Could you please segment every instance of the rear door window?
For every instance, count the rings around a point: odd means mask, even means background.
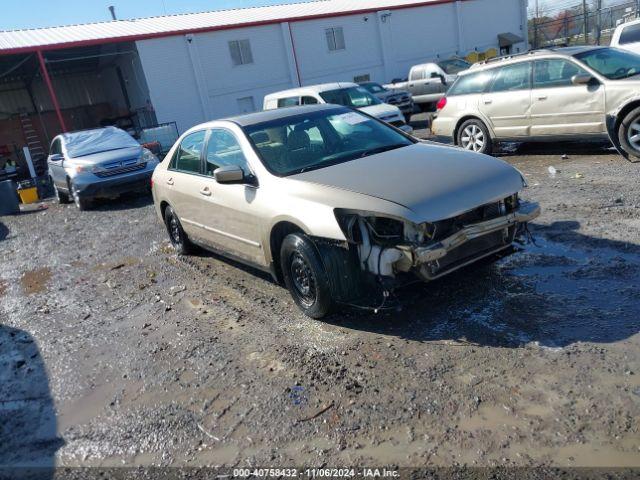
[[[414,81],[421,80],[425,78],[425,70],[423,69],[418,68],[413,70],[412,69],[409,80]]]
[[[619,44],[622,45],[633,43],[640,42],[640,23],[632,25],[630,25],[624,28],[621,33],[619,41]]]
[[[296,96],[297,97],[291,97],[278,99],[278,108],[288,107],[292,106],[296,106],[300,105],[300,97]]]
[[[505,66],[498,69],[495,75],[490,91],[494,93],[509,91],[527,90],[531,88],[531,62],[523,62]]]
[[[197,174],[201,174],[201,159],[206,133],[206,131],[201,131],[195,132],[185,137],[182,141],[174,156],[172,164],[173,169],[179,171],[187,173]]]

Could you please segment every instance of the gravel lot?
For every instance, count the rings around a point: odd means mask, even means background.
[[[543,204],[543,214],[532,227],[536,242],[499,262],[472,267],[432,284],[413,286],[402,291],[403,311],[381,314],[347,311],[321,322],[301,316],[286,291],[262,274],[204,252],[189,258],[176,258],[148,197],[128,197],[85,212],[48,201],[39,209],[13,217],[0,217],[0,465],[28,463],[93,466],[141,465],[308,466],[379,465],[414,466],[461,465],[640,466],[640,205],[639,168],[603,148],[563,146],[508,149],[502,157],[522,170],[531,185],[525,196]],[[546,171],[551,164],[559,171],[554,178]]]

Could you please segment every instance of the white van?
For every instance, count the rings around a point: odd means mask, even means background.
[[[379,99],[357,84],[348,82],[342,82],[309,86],[281,91],[267,95],[264,99],[263,109],[268,110],[292,106],[311,104],[336,104],[356,108],[368,114],[394,126],[408,133],[413,131],[412,127],[405,123],[403,114],[398,107],[383,103]]]
[[[612,37],[611,46],[627,50],[640,55],[640,19],[618,25]]]

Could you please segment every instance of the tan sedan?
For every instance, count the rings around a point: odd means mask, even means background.
[[[624,157],[636,160],[640,159],[640,55],[610,47],[570,47],[551,50],[543,50],[484,62],[463,73],[438,105],[438,112],[432,126],[432,133],[465,149],[490,154],[494,144],[502,141],[541,142],[600,140],[610,140]]]
[[[157,211],[177,252],[184,255],[194,243],[272,273],[276,280],[285,284],[299,307],[310,317],[321,318],[339,303],[375,308],[389,306],[390,291],[416,277],[431,281],[478,260],[508,249],[530,220],[539,215],[539,206],[519,201],[518,193],[526,185],[520,173],[508,164],[494,158],[447,147],[426,144],[362,112],[335,105],[316,105],[267,111],[198,125],[184,134],[153,173],[153,195]]]

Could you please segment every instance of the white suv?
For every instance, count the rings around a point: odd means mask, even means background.
[[[640,56],[627,51],[606,47],[570,47],[553,50],[541,50],[521,55],[497,59],[476,65],[462,74],[438,105],[438,112],[432,126],[432,133],[437,137],[445,137],[463,148],[483,153],[490,153],[494,143],[502,141],[552,141],[596,139],[610,139],[623,156],[640,160]]]
[[[384,103],[360,85],[348,82],[341,82],[308,86],[276,92],[265,96],[263,108],[265,110],[302,105],[315,104],[335,104],[358,109],[364,112],[408,133],[413,131],[412,127],[405,122],[404,116],[398,107]]]
[[[617,27],[611,39],[611,46],[627,50],[640,55],[640,19],[632,21],[622,24]]]

